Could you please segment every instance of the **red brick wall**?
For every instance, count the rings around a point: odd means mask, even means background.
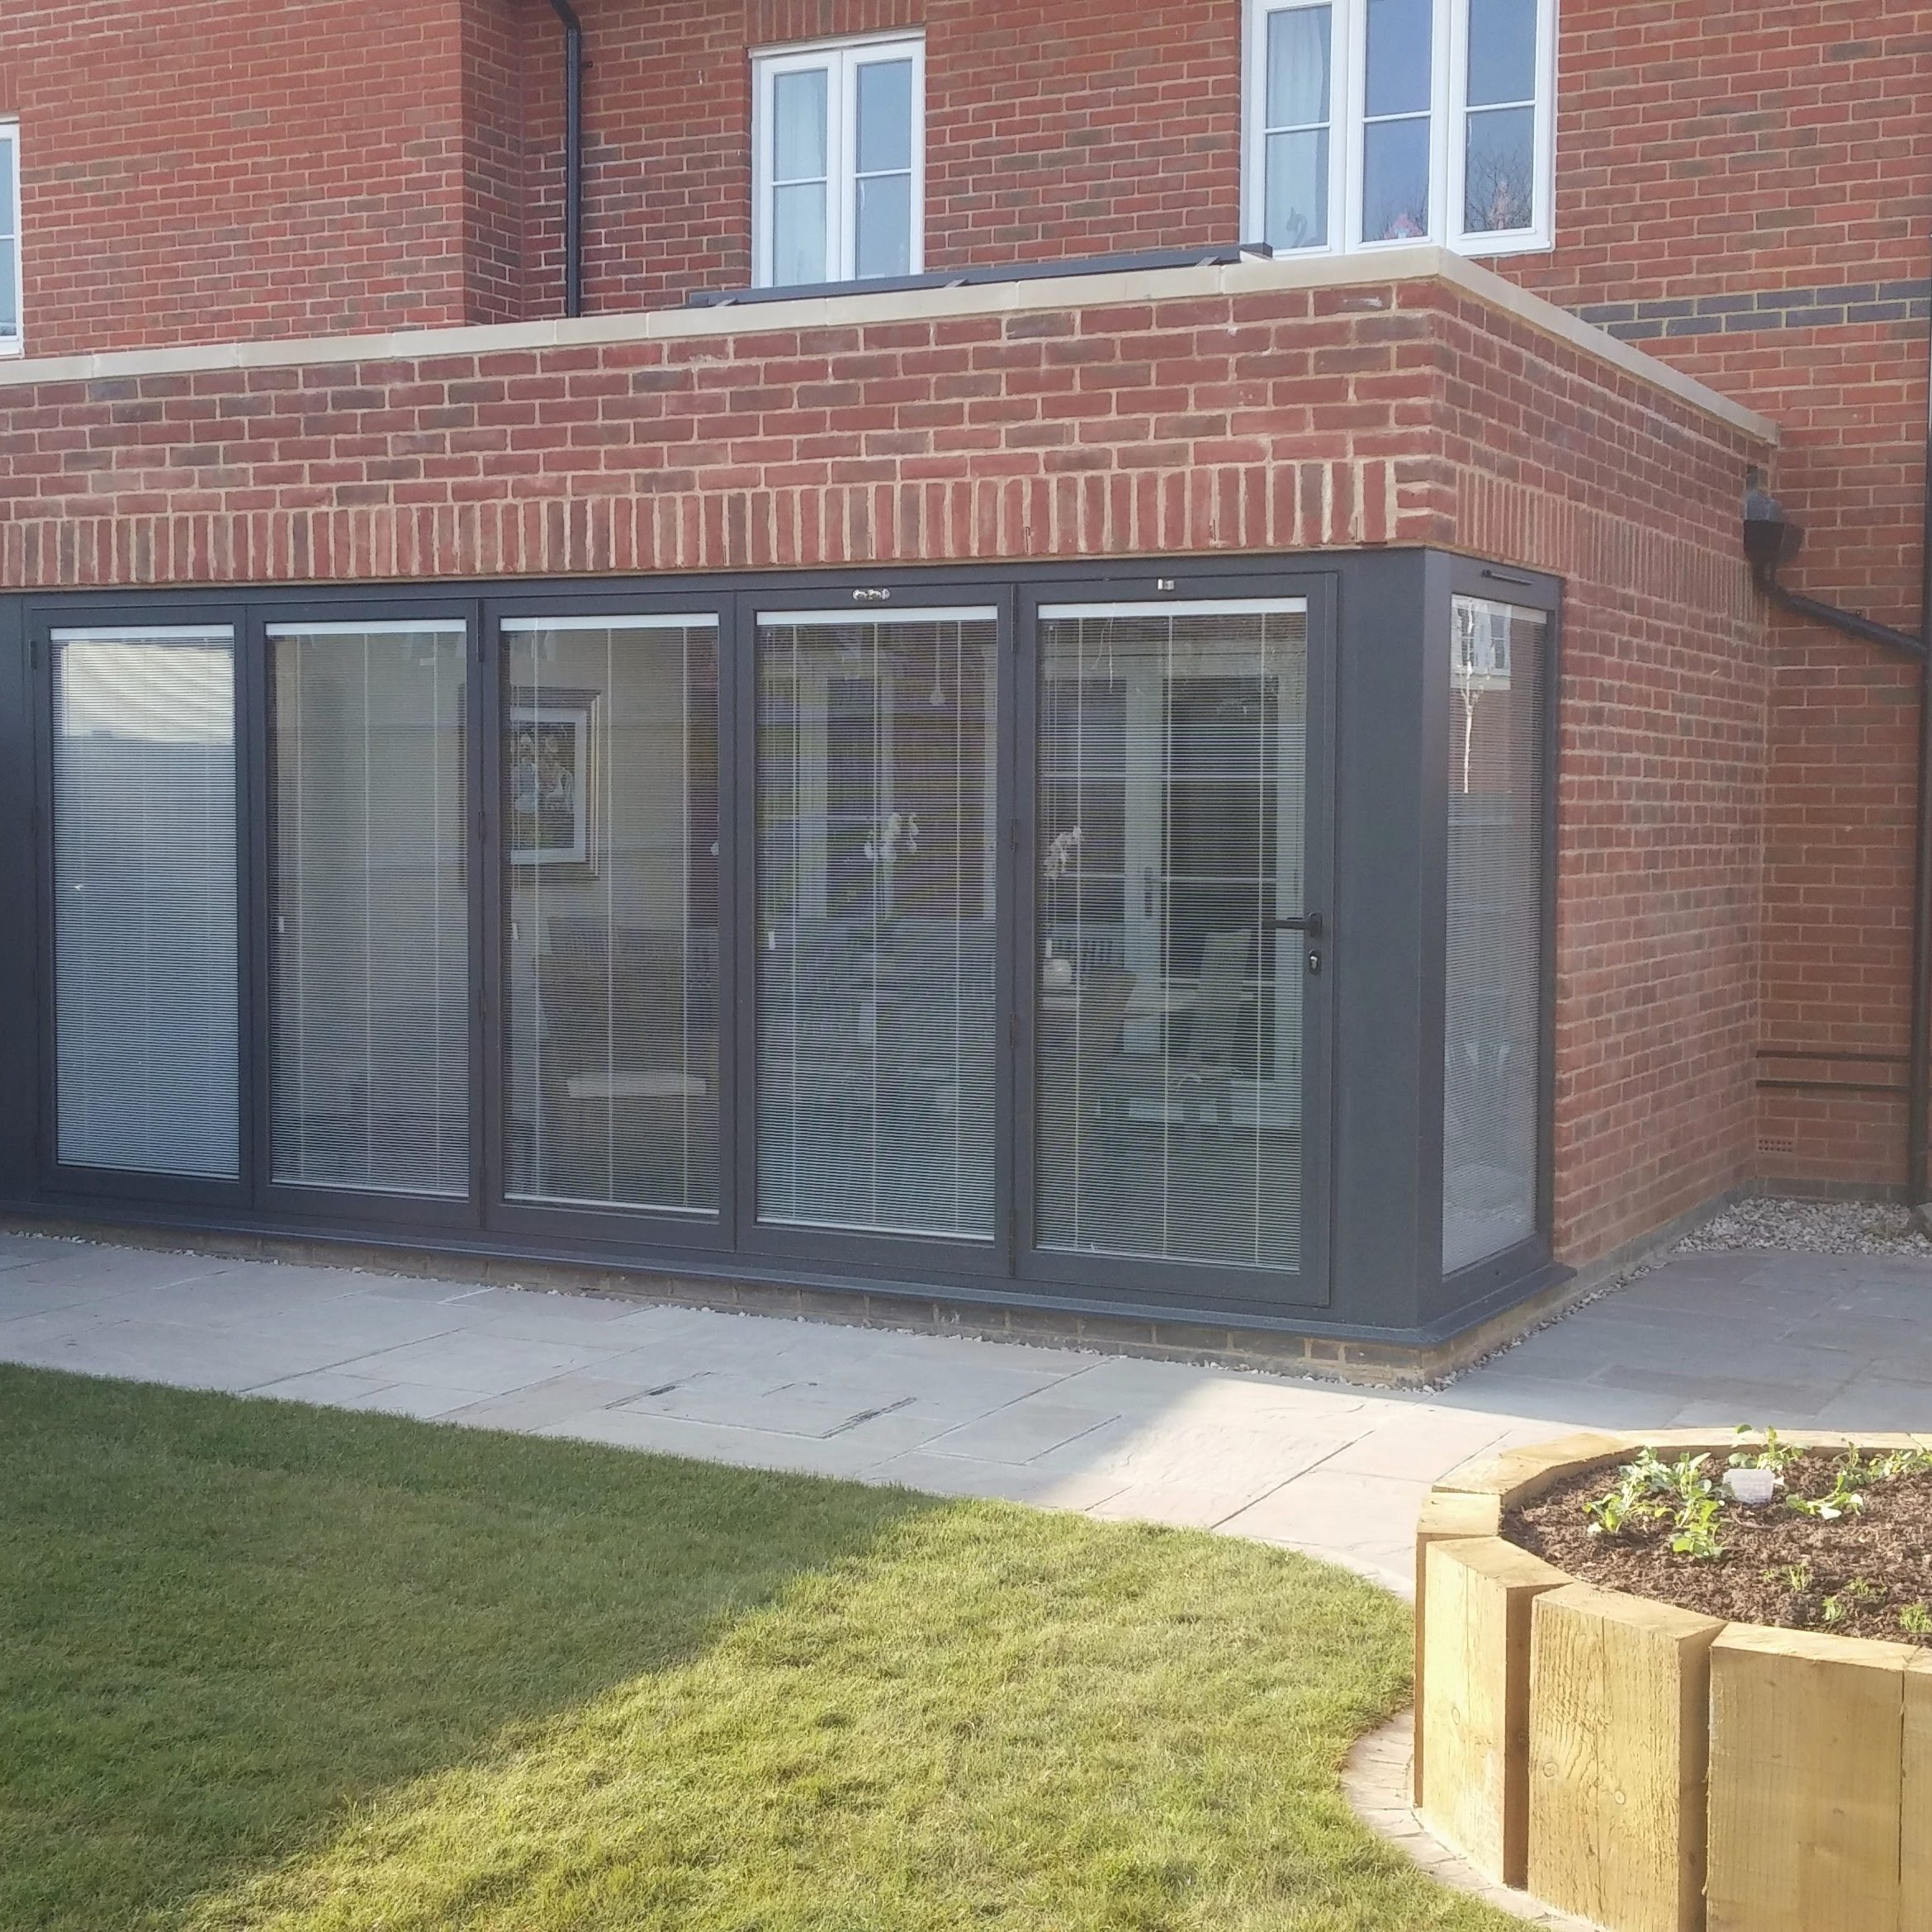
[[[1559,959],[1559,1243],[1584,1260],[1733,1184],[1750,1165],[1764,722],[1763,647],[1735,544],[1734,507],[1752,444],[1646,384],[1434,282],[1212,297],[805,331],[766,326],[664,342],[0,388],[0,581],[12,586],[347,579],[1302,548],[1390,542],[1453,544],[1568,576]]]
[[[562,282],[561,31],[546,0],[431,0],[398,13],[362,0],[267,9],[231,0],[103,10],[83,0],[31,0],[0,17],[0,107],[23,112],[29,215],[27,324],[33,352],[219,336],[318,332],[556,313]],[[1932,4],[1823,0],[1669,7],[1650,0],[1564,0],[1557,249],[1494,265],[1777,418],[1787,432],[1773,482],[1812,533],[1798,576],[1807,590],[1915,624],[1926,324],[1900,286],[1925,280],[1932,198]],[[589,40],[587,270],[592,311],[675,304],[692,287],[741,285],[749,272],[749,47],[789,40],[923,24],[929,48],[928,258],[937,265],[1236,239],[1238,220],[1239,5],[1148,0],[1129,10],[1082,0],[581,0]],[[1849,1089],[1898,1086],[1906,1025],[1911,729],[1909,677],[1850,642],[1779,622],[1762,800],[1726,739],[1705,815],[1764,814],[1762,1076],[1768,1082],[1758,1101],[1762,1173],[1859,1182],[1898,1177],[1899,1099]],[[1179,427],[1196,403],[1136,418],[1150,459],[1123,463],[1113,403],[1049,363],[968,368],[916,427],[940,440],[903,458],[980,504],[1062,504],[1052,542],[1084,528],[1061,475],[1108,471],[1134,506],[1107,527],[1191,547],[1200,513],[1249,462],[1254,413],[1199,410],[1224,431]],[[1627,940],[1589,998],[1644,1016],[1690,997],[1698,926],[1691,907]],[[826,357],[788,433],[768,424],[809,476],[854,390]],[[1679,620],[1634,588],[1602,618],[1646,664]],[[1828,321],[1734,312],[1761,296],[1849,289]],[[1643,1122],[1642,1079],[1607,1068],[1575,1095]],[[1698,1104],[1648,1114],[1651,1144],[1696,1152]],[[860,422],[869,442],[838,482],[915,475]],[[1067,393],[1057,413],[1013,415],[1016,382]],[[1422,464],[1404,422],[1379,452]],[[509,419],[474,426],[477,469]],[[1653,770],[1652,724],[1619,741]],[[1726,1088],[1715,1144],[1730,1148],[1736,1101]],[[433,504],[453,478],[405,476]],[[744,443],[678,426],[693,449]],[[1584,684],[1570,683],[1565,703],[1590,716]],[[1717,649],[1751,648],[1720,626]]]
[[[592,59],[587,87],[587,305],[605,312],[677,303],[693,288],[744,286],[751,276],[750,50],[777,43],[904,27],[924,28],[927,49],[926,261],[931,268],[1114,253],[1239,237],[1240,6],[1157,0],[1126,10],[1089,0],[1053,7],[1019,0],[587,0],[580,8]],[[554,21],[544,0],[514,0],[524,41],[535,312],[552,313],[561,274],[562,97]]]
[[[519,40],[516,9],[504,0],[457,0],[458,59],[462,95],[461,116],[463,144],[460,178],[463,213],[464,319],[477,322],[521,320],[534,293],[528,284],[525,255],[526,157],[523,135],[523,50]]]
[[[1643,340],[1642,346],[1773,417],[1785,431],[1773,484],[1809,535],[1793,583],[1903,627],[1917,627],[1926,421],[1925,289],[1932,228],[1932,5],[1794,0],[1771,7],[1718,0],[1691,9],[1565,0],[1556,252],[1500,265],[1513,279]],[[1916,679],[1909,668],[1834,633],[1780,618],[1775,627],[1766,862],[1760,1172],[1771,1177],[1856,1184],[1903,1180],[1904,1056],[1907,1041]],[[1822,324],[1765,327],[1758,316],[1717,313],[1766,292],[1851,289]],[[1903,283],[1922,292],[1910,314]]]

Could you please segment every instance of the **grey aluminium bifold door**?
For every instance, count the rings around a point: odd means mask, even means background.
[[[271,1177],[276,1182],[364,1191],[463,1197],[470,1191],[469,1077],[471,992],[463,761],[467,625],[430,619],[272,623],[267,629],[271,708],[270,1047]]]
[[[1037,616],[1031,1200],[1034,1248],[1044,1256],[1106,1257],[1144,1284],[1181,1292],[1193,1267],[1246,1271],[1254,1299],[1314,1299],[1307,1171],[1326,1143],[1306,1061],[1311,993],[1319,989],[1326,946],[1320,908],[1309,902],[1311,703],[1309,606],[1305,597],[1042,604]]]
[[[997,1190],[997,670],[1000,625],[994,608],[960,608],[857,613],[822,611],[761,613],[756,619],[755,1217],[763,1224],[992,1243]]]
[[[126,626],[52,632],[56,1158],[66,1165],[216,1180],[239,1177],[235,657],[232,628]]]
[[[502,619],[500,933],[505,1027],[504,1194],[508,1201],[564,1208],[645,1210],[715,1219],[720,1202],[718,625],[715,613],[523,616]]]

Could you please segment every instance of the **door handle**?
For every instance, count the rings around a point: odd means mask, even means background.
[[[1303,932],[1311,938],[1319,937],[1324,930],[1324,918],[1319,912],[1311,912],[1304,916],[1276,919],[1274,923],[1276,930],[1290,930]]]

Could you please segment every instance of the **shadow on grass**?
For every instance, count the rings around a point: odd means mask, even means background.
[[[125,1926],[204,1932],[948,1932],[972,1925],[1071,1932],[1495,1926],[1506,1922],[1433,1890],[1347,1819],[1333,1773],[1350,1738],[1402,1698],[1409,1621],[1402,1606],[1342,1574],[1250,1544],[547,1442],[0,1369],[0,1666],[10,1675],[0,1825],[0,1925],[95,1932]]]

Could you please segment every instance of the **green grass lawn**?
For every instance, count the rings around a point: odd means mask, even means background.
[[[1249,1543],[523,1438],[0,1367],[0,1927],[299,1932],[909,1932],[1020,1927],[1030,1932],[1348,1932],[1348,1928],[1496,1928],[1512,1923],[1434,1888],[1350,1820],[1334,1773],[1351,1739],[1404,1701],[1409,1634],[1404,1608],[1347,1574]]]

